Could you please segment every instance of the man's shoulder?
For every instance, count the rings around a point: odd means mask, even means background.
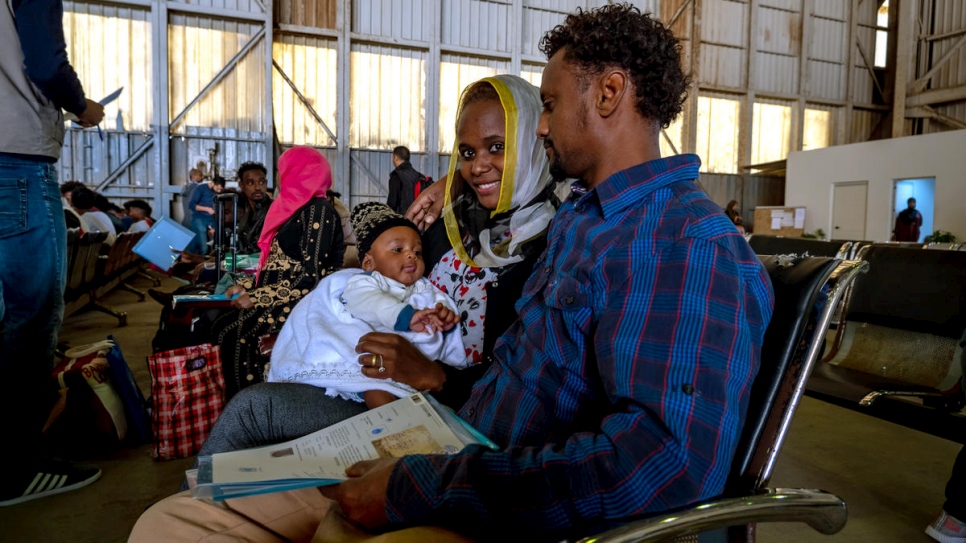
[[[755,256],[746,241],[720,207],[692,180],[674,183],[653,192],[638,206],[632,206],[627,210],[629,221],[622,221],[622,225],[617,228],[617,233],[631,251],[656,255],[683,242],[700,241],[707,242],[708,247],[722,250],[736,259],[743,261]]]

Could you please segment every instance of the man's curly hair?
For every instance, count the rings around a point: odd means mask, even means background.
[[[643,117],[657,121],[665,129],[682,110],[690,80],[681,68],[681,45],[669,29],[648,14],[642,14],[639,9],[628,4],[614,4],[587,11],[580,9],[566,18],[563,24],[557,26],[544,35],[538,47],[549,59],[566,46],[564,60],[575,65],[582,76],[598,75],[607,68],[618,67],[626,70],[634,84],[637,99],[636,108]]]

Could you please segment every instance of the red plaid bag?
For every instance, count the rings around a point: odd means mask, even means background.
[[[222,371],[219,346],[207,344],[175,349],[154,354],[147,359],[152,381],[152,426],[155,438],[155,458],[160,461],[193,456],[197,453],[224,407],[225,399],[225,384]]]

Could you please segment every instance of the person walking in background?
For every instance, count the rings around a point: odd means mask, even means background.
[[[181,197],[183,216],[182,223],[185,227],[192,228],[193,211],[190,207],[190,200],[193,193],[196,188],[203,184],[204,177],[202,171],[197,168],[192,168],[189,172],[189,180],[182,189],[180,196]]]
[[[189,207],[192,211],[191,230],[195,233],[195,237],[187,249],[198,254],[207,254],[208,228],[215,228],[215,197],[224,189],[225,181],[222,177],[216,177],[206,184],[201,184],[194,189],[189,200]]]
[[[63,4],[61,0],[8,0],[0,4],[0,168],[0,198],[5,210],[0,216],[0,374],[0,411],[4,414],[0,428],[5,444],[0,450],[0,464],[8,468],[0,481],[0,506],[7,506],[85,487],[99,479],[102,471],[95,466],[65,463],[48,457],[41,445],[41,429],[55,399],[48,392],[48,381],[63,315],[66,274],[66,230],[55,163],[59,160],[65,132],[63,109],[75,115],[79,125],[88,129],[100,123],[104,115],[103,106],[86,98],[83,88],[68,60],[63,27]],[[29,265],[25,265],[24,255],[30,255]]]
[[[403,146],[398,146],[393,150],[392,161],[395,168],[390,174],[389,185],[389,195],[386,203],[397,213],[404,215],[413,202],[416,196],[416,188],[426,177],[421,173],[414,169],[410,162],[411,155],[409,149]]]
[[[918,242],[920,238],[920,231],[923,221],[921,213],[916,210],[916,198],[908,198],[907,203],[908,207],[897,215],[893,235],[893,240],[899,242]]]

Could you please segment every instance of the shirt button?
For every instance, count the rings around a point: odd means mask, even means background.
[[[475,415],[475,409],[473,408],[471,408],[467,410],[467,412],[468,416],[472,416],[471,417]]]
[[[545,266],[543,269],[543,271],[546,275],[546,273],[550,273],[551,269],[551,267],[549,266]]]
[[[573,303],[575,298],[574,297],[573,295],[567,295],[564,300],[566,304],[571,304]]]
[[[694,391],[694,389],[693,385],[689,383],[686,383],[681,386],[682,393],[683,392],[687,395],[692,395]]]

